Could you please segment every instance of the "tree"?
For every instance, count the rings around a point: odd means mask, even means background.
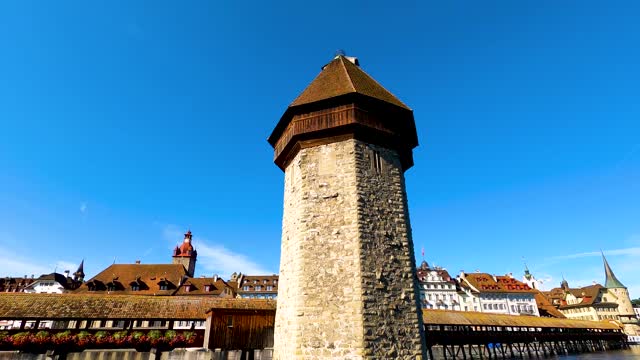
[[[632,305],[636,306],[640,306],[640,298],[639,298],[632,300]]]

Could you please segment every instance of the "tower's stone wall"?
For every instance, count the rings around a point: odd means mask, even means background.
[[[196,258],[194,257],[186,257],[174,256],[173,259],[173,263],[176,264],[180,264],[184,266],[187,271],[187,274],[192,277],[193,277],[195,272]]]
[[[424,352],[413,252],[403,174],[397,153],[352,139],[301,149],[286,168],[280,276],[274,350],[274,359],[422,359]]]

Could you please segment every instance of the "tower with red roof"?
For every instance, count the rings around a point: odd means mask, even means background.
[[[188,276],[193,277],[195,272],[195,268],[197,257],[197,252],[192,244],[192,234],[189,229],[184,235],[184,239],[182,245],[176,246],[173,252],[173,264],[182,264],[187,271]]]

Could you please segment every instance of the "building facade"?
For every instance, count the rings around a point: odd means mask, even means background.
[[[279,276],[274,274],[272,275],[247,275],[240,273],[239,274],[233,273],[229,281],[229,286],[233,287],[236,293],[238,298],[270,299],[277,299]]]
[[[618,321],[624,325],[625,333],[632,336],[640,336],[640,329],[638,317],[632,306],[627,288],[618,280],[603,254],[602,256],[605,274],[605,285],[595,284],[589,286],[577,288],[571,288],[565,278],[561,283],[560,287],[552,289],[544,294],[567,318],[574,319],[598,321],[603,320],[613,320]]]
[[[438,267],[430,267],[426,261],[423,261],[417,271],[417,276],[419,281],[421,306],[425,309],[461,310],[460,297],[458,294],[456,281],[449,274],[446,269]]]
[[[57,293],[59,294],[77,289],[82,283],[69,276],[68,270],[65,274],[54,273],[42,275],[24,288],[24,292],[29,293]]]
[[[469,309],[473,306],[482,312],[498,314],[540,316],[535,298],[537,291],[532,289],[527,285],[517,280],[510,275],[498,276],[485,273],[466,273],[462,272],[459,277],[460,287],[463,291],[464,295],[462,302],[463,309]]]

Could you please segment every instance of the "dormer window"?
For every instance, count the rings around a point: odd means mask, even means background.
[[[107,291],[110,291],[111,292],[116,290],[115,284],[111,283],[107,284]]]
[[[254,284],[257,284],[258,282],[258,280],[254,280]]]
[[[262,286],[258,285],[256,286],[255,287],[255,291],[260,291],[262,290]]]
[[[167,284],[163,282],[163,283],[160,284],[159,287],[160,290],[168,290],[168,288]]]
[[[263,279],[263,284],[267,284],[268,281],[265,279],[264,281]]]
[[[277,280],[273,280],[273,284],[276,285],[277,285]]]
[[[140,288],[139,284],[135,283],[131,285],[131,290],[134,291],[139,291],[140,289]]]
[[[211,285],[205,285],[204,287],[204,291],[206,292],[210,292],[211,290]]]
[[[191,284],[187,284],[186,286],[185,284],[185,292],[190,292],[191,290]]]

